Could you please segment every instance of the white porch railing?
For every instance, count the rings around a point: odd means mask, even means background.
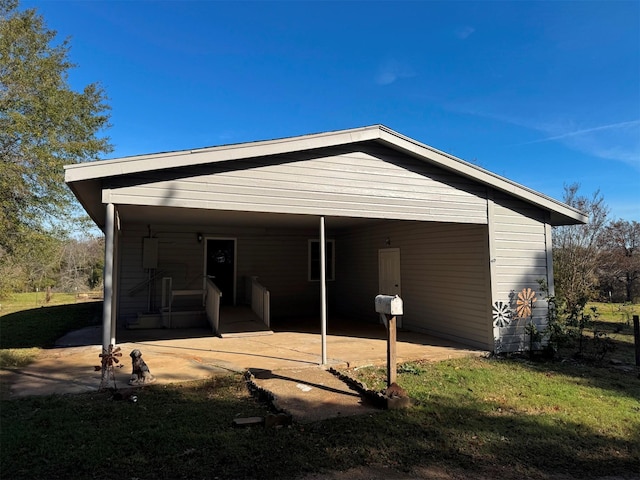
[[[251,277],[251,307],[253,311],[264,323],[268,327],[270,327],[270,292],[256,280],[259,277],[255,277]]]
[[[222,293],[218,287],[208,278],[206,281],[206,292],[205,309],[207,318],[212,327],[213,332],[217,334],[219,332],[220,314],[220,300]]]

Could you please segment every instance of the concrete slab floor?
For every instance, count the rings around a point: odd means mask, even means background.
[[[272,393],[275,398],[274,403],[278,409],[290,414],[297,423],[304,423],[333,418],[374,413],[380,410],[370,404],[356,391],[350,388],[347,384],[331,373],[319,367],[311,367],[275,371],[259,369],[250,370],[254,376],[252,380],[257,386]]]
[[[321,336],[313,331],[276,331],[273,335],[247,336],[223,339],[213,336],[206,330],[190,329],[186,331],[167,330],[123,332],[118,338],[122,353],[121,368],[114,369],[118,388],[127,387],[132,368],[129,353],[134,349],[139,349],[157,383],[163,384],[205,379],[215,375],[252,370],[280,371],[290,369],[316,368],[321,362]],[[64,394],[94,391],[100,387],[101,375],[93,367],[100,365],[100,327],[90,327],[70,334],[60,339],[58,348],[44,350],[36,361],[13,375],[3,376],[2,381],[11,381],[10,396],[15,397],[31,395]],[[330,330],[327,340],[327,354],[328,366],[386,365],[386,330],[380,325],[366,326]],[[400,331],[398,335],[397,351],[398,363],[421,359],[437,361],[464,356],[481,356],[486,352],[425,335]]]

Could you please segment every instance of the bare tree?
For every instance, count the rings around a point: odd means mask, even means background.
[[[633,301],[635,287],[640,281],[640,222],[618,220],[608,225],[602,236],[602,252],[601,261],[602,277],[610,283],[612,287],[620,286],[624,289],[625,300],[629,302]]]
[[[566,312],[571,319],[578,319],[582,312],[586,303],[596,294],[598,282],[598,264],[601,239],[607,223],[608,209],[601,194],[598,190],[590,197],[579,195],[579,184],[565,185],[564,202],[571,206],[580,210],[589,216],[589,223],[585,225],[574,225],[555,227],[553,234],[554,260],[554,274],[557,297],[563,302]]]
[[[99,287],[102,281],[103,257],[104,241],[103,237],[90,237],[81,240],[75,239],[68,239],[63,246],[58,283],[59,288],[67,292],[82,291]]]

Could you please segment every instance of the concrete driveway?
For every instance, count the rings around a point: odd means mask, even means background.
[[[115,375],[118,388],[126,387],[132,370],[129,354],[133,349],[139,349],[157,383],[163,384],[203,379],[216,375],[253,369],[277,371],[318,367],[321,360],[321,337],[316,331],[284,328],[271,334],[260,333],[228,338],[217,338],[205,329],[136,331],[119,332],[118,340],[122,353],[122,368],[117,368]],[[98,390],[102,374],[93,367],[100,365],[100,327],[90,327],[69,334],[58,341],[59,347],[43,351],[37,361],[10,377],[11,386],[10,393],[12,397],[36,395],[78,393]],[[380,325],[363,324],[328,329],[327,352],[328,366],[341,367],[386,364],[386,329]],[[422,359],[437,361],[464,356],[482,355],[486,352],[426,335],[400,331],[398,335],[397,352],[398,362]]]

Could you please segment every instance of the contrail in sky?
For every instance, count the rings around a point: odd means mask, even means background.
[[[549,137],[528,142],[521,144],[522,145],[532,144],[572,137],[590,133],[600,131],[634,126],[636,125],[640,125],[640,118],[639,120],[635,120],[624,122],[606,125],[585,129],[575,131]]]

